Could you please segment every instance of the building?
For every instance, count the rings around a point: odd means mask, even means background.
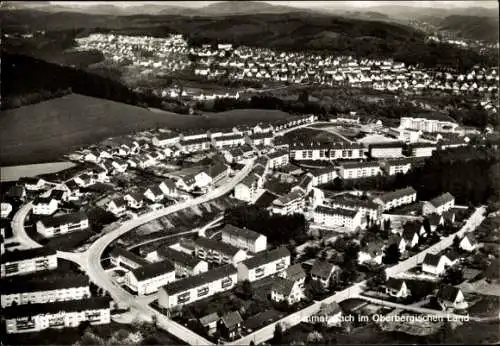
[[[332,279],[340,272],[340,268],[334,264],[329,262],[323,261],[317,259],[314,263],[311,269],[310,276],[311,274],[311,279],[317,281],[322,284],[323,287],[328,287]]]
[[[280,302],[285,301],[287,304],[292,305],[298,302],[304,298],[303,289],[298,282],[290,280],[280,277],[276,277],[272,285],[270,293],[271,295],[271,299],[276,302]]]
[[[281,150],[265,155],[268,159],[268,168],[271,169],[277,169],[281,167],[286,166],[289,162],[289,156],[288,151]]]
[[[394,142],[374,143],[369,145],[369,153],[370,157],[375,158],[390,158],[399,157],[403,156],[403,143],[395,141]]]
[[[175,281],[175,268],[169,259],[159,262],[151,263],[141,266],[130,271],[125,276],[125,284],[133,291],[140,295],[144,295],[157,292],[159,288],[171,282]]]
[[[246,136],[246,143],[255,146],[271,146],[273,142],[273,133],[271,132],[259,132],[257,133],[253,133]]]
[[[410,150],[412,158],[413,157],[431,157],[433,153],[437,148],[436,144],[420,142],[419,143],[415,143],[410,146]]]
[[[58,201],[52,198],[48,197],[38,197],[33,201],[33,205],[32,212],[35,215],[52,215],[58,209],[58,205],[59,205]]]
[[[153,137],[152,142],[153,145],[162,147],[171,146],[172,146],[179,142],[180,139],[178,134],[173,132],[162,132],[157,135],[157,136]]]
[[[218,322],[218,326],[217,327],[222,337],[227,340],[232,340],[236,338],[240,337],[241,327],[243,320],[241,316],[238,311],[231,311],[231,312],[224,314]]]
[[[224,134],[216,136],[211,136],[212,145],[216,148],[220,149],[224,148],[241,146],[245,144],[245,138],[243,134],[239,133],[230,133],[228,134]]]
[[[221,319],[220,318],[217,312],[216,312],[209,314],[200,318],[199,322],[204,329],[206,330],[208,335],[212,335],[216,330],[218,321]]]
[[[320,224],[324,224],[328,226],[340,227],[338,226],[346,227],[352,230],[354,230],[361,226],[362,222],[361,212],[359,210],[355,210],[342,208],[333,208],[325,206],[317,206],[314,210],[314,222]]]
[[[275,200],[272,204],[272,213],[276,214],[285,215],[290,215],[304,212],[305,204],[305,196],[303,192],[299,190],[293,190],[285,195]]]
[[[433,133],[438,132],[454,132],[457,130],[458,126],[454,119],[444,114],[434,113],[425,113],[421,114],[416,114],[409,117],[401,117],[399,129],[407,129]]]
[[[110,323],[110,299],[106,297],[96,297],[85,299],[33,304],[7,307],[3,310],[2,314],[5,318],[7,334],[35,332],[51,328],[74,328],[87,321],[94,325]]]
[[[144,197],[145,197],[152,202],[155,203],[159,202],[164,199],[165,196],[162,190],[157,184],[146,189],[144,193],[143,192]]]
[[[389,210],[404,205],[411,204],[415,202],[417,197],[417,192],[411,187],[405,188],[386,193],[378,197],[373,199],[373,202],[379,205],[383,212],[384,211]]]
[[[222,242],[232,245],[236,247],[252,253],[255,253],[266,250],[267,246],[267,237],[261,234],[247,229],[243,229],[229,224],[225,225],[221,232],[222,234]]]
[[[305,281],[306,277],[306,274],[303,268],[300,263],[296,263],[296,264],[291,265],[285,269],[285,270],[278,273],[278,276],[293,282],[297,282],[300,288],[304,288]]]
[[[446,192],[433,199],[429,201],[424,202],[422,209],[422,215],[436,214],[440,215],[452,208],[453,208],[455,204],[455,200],[454,196],[447,192]]]
[[[204,137],[189,139],[184,139],[179,142],[176,144],[177,148],[183,152],[184,153],[191,153],[195,152],[206,151],[210,149],[211,142],[208,137],[208,136],[205,135]]]
[[[422,265],[422,271],[428,273],[435,275],[440,275],[444,273],[447,267],[454,265],[455,261],[450,260],[446,255],[430,254],[428,252],[424,258]]]
[[[406,248],[414,248],[418,245],[419,241],[419,235],[420,225],[416,223],[406,223],[401,236],[405,240],[406,246]]]
[[[167,309],[188,304],[198,300],[206,298],[218,293],[227,291],[232,289],[237,282],[237,270],[233,265],[229,264],[209,271],[204,273],[178,280],[160,288],[158,295],[158,304],[162,307]]]
[[[208,263],[184,252],[178,251],[172,248],[168,247],[163,247],[157,250],[158,257],[170,260],[174,264],[176,276],[181,277],[197,275],[208,271]]]
[[[2,202],[0,205],[1,211],[1,218],[6,220],[11,213],[13,209],[12,205],[9,203]]]
[[[355,179],[373,177],[381,174],[382,173],[378,162],[354,162],[352,163],[345,163],[340,166],[339,170],[339,174],[342,179]]]
[[[472,234],[473,233],[466,233],[464,237],[460,240],[459,245],[460,249],[469,252],[476,250],[478,243],[476,239]]]
[[[14,303],[17,305],[34,304],[62,301],[83,299],[91,296],[89,285],[89,278],[85,275],[68,275],[55,280],[44,280],[44,278],[39,278],[27,279],[21,276],[4,279],[3,283],[0,288],[1,298],[1,304],[2,308],[10,306]]]
[[[177,197],[179,196],[179,192],[176,186],[175,182],[171,181],[173,180],[166,179],[159,184],[159,187],[162,192],[165,196],[172,197]]]
[[[368,217],[372,220],[379,220],[379,209],[377,204],[370,200],[365,200],[344,195],[345,196],[336,196],[326,199],[323,203],[331,207],[355,210],[359,211],[361,214],[361,223],[365,224]]]
[[[257,253],[256,255],[237,264],[238,272],[238,281],[243,281],[248,280],[251,282],[262,279],[265,277],[276,274],[286,269],[290,265],[291,259],[290,252],[284,247],[280,247],[273,250]]]
[[[347,143],[322,143],[313,142],[309,143],[292,143],[290,146],[290,159],[298,161],[307,160],[305,161],[328,160],[334,160],[363,159],[365,150],[363,145],[355,143],[345,144]]]
[[[226,264],[230,263],[235,264],[240,262],[246,259],[247,255],[245,251],[234,246],[220,241],[203,237],[200,237],[194,241],[195,243],[195,253],[197,257],[210,263]]]
[[[57,258],[55,250],[45,247],[36,248],[25,250],[18,250],[5,252],[0,258],[1,264],[1,277],[5,277],[17,275],[22,275],[40,271],[49,270],[57,268]]]
[[[46,238],[52,237],[67,233],[78,231],[85,230],[89,228],[89,221],[87,216],[85,212],[80,211],[78,212],[51,217],[45,218],[37,222],[36,225],[37,232]]]
[[[138,209],[142,208],[144,199],[144,195],[142,193],[136,192],[134,193],[129,193],[124,196],[124,199],[127,203],[130,208],[134,209]]]
[[[436,296],[438,302],[444,310],[453,309],[467,309],[468,305],[462,292],[459,288],[449,285],[442,285],[439,290]]]
[[[208,167],[207,175],[211,178],[211,183],[213,184],[218,182],[222,179],[228,176],[229,168],[225,164],[221,162],[218,162]]]
[[[409,158],[401,158],[399,159],[385,160],[380,163],[380,167],[385,174],[390,176],[395,175],[399,173],[403,174],[407,174],[412,167],[412,165],[415,161],[415,159]]]
[[[386,284],[386,293],[391,296],[397,298],[405,298],[409,296],[410,292],[407,286],[405,281],[401,279],[391,278],[389,278]]]
[[[382,264],[383,252],[383,242],[370,242],[360,250],[358,256],[358,263],[360,264],[370,262],[378,264]]]
[[[127,271],[133,270],[142,266],[149,264],[145,259],[119,246],[115,246],[111,251],[109,256],[111,264],[115,266],[120,267]]]
[[[43,179],[36,177],[21,177],[19,180],[19,184],[20,184],[24,185],[25,189],[29,191],[38,191],[43,190],[47,182]]]
[[[112,200],[107,204],[106,209],[117,217],[119,217],[125,213],[127,207],[127,203],[124,198],[120,197],[113,200]]]
[[[251,202],[257,197],[257,193],[259,188],[259,181],[262,179],[252,171],[239,183],[235,186],[234,191],[234,197],[239,200],[247,202]]]
[[[311,316],[311,322],[315,324],[318,321],[325,322],[327,327],[340,326],[342,323],[342,317],[343,313],[341,308],[339,304],[335,301],[331,302],[333,303],[327,304],[325,303],[321,304],[320,308],[317,314]]]

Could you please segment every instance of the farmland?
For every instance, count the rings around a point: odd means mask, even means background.
[[[1,170],[0,181],[4,182],[13,181],[17,181],[20,177],[33,176],[44,174],[55,173],[75,166],[75,164],[71,162],[54,162],[50,163],[29,165],[13,166],[2,167]]]
[[[165,127],[183,129],[199,127],[227,127],[266,120],[276,120],[285,118],[287,113],[276,111],[246,110],[238,110],[201,116],[192,116],[166,112],[153,112],[147,109],[102,99],[75,94],[71,94],[62,97],[14,109],[4,111],[0,120],[0,127],[2,131],[0,138],[0,165],[11,165],[37,163],[57,161],[66,153],[82,146],[92,144],[112,136],[118,136],[145,129],[157,127]]]

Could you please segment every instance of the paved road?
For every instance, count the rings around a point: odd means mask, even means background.
[[[312,127],[308,127],[306,128],[318,131],[327,132],[335,135],[351,144],[354,141],[349,140],[349,139],[338,132],[330,128],[320,128]],[[333,124],[332,126],[334,126]]]
[[[11,224],[13,235],[16,239],[23,247],[28,248],[37,248],[42,246],[29,237],[25,229],[24,223],[27,216],[29,212],[33,206],[32,202],[28,202],[30,203],[25,204],[17,211],[12,220]]]

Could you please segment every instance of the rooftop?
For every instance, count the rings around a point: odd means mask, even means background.
[[[233,256],[240,251],[240,249],[229,244],[224,243],[216,240],[203,237],[200,237],[194,241],[197,247],[200,247],[206,249],[214,250],[231,257]]]
[[[263,237],[263,235],[254,231],[244,228],[240,228],[233,225],[227,224],[226,224],[222,230],[222,234],[226,234],[230,236],[235,237],[244,238],[250,240],[255,240],[259,238],[259,237]]]
[[[152,263],[149,263],[132,270],[133,275],[135,276],[138,281],[142,281],[146,280],[162,275],[166,273],[175,271],[175,267],[170,260],[164,260],[164,261]]]
[[[41,303],[21,305],[13,306],[4,308],[2,313],[6,318],[10,318],[34,316],[42,314],[56,314],[60,312],[74,312],[104,309],[110,309],[110,297],[93,297],[88,299],[62,301],[47,303]]]
[[[315,213],[319,213],[329,215],[340,215],[345,216],[350,218],[354,218],[358,213],[358,211],[356,210],[347,209],[343,208],[333,208],[325,206],[317,206],[314,211]]]
[[[454,200],[454,196],[452,195],[448,192],[446,192],[433,199],[430,201],[429,201],[434,207],[438,207],[443,205],[449,202]]]
[[[35,277],[28,279],[24,276],[16,276],[9,278],[2,278],[2,284],[0,288],[0,294],[8,294],[55,290],[76,287],[83,287],[89,285],[89,279],[86,275],[78,274],[68,274],[65,276],[61,277],[56,280],[48,280],[44,277]]]
[[[4,264],[5,263],[15,262],[20,261],[37,258],[56,255],[56,251],[52,249],[45,247],[35,248],[26,250],[22,250],[6,251],[0,258],[0,263]]]
[[[407,188],[400,189],[386,193],[378,197],[382,202],[386,203],[396,199],[398,199],[402,197],[411,195],[416,194],[416,190],[411,187],[405,187]]]
[[[85,212],[79,211],[74,213],[64,214],[57,216],[43,218],[40,222],[44,225],[43,226],[47,228],[52,227],[57,227],[63,225],[75,223],[79,223],[84,220],[87,220],[88,218]]]
[[[257,254],[253,257],[247,259],[240,263],[245,265],[248,269],[252,269],[277,260],[290,256],[290,253],[286,247],[280,247],[273,250],[264,251]]]

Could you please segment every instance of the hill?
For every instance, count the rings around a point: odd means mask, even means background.
[[[124,135],[135,131],[157,127],[163,127],[183,129],[217,127],[223,128],[243,124],[254,124],[260,121],[284,119],[289,115],[281,111],[255,110],[242,110],[212,114],[208,116],[192,116],[162,111],[156,112],[143,108],[112,101],[76,94],[72,94],[38,103],[4,111],[0,119],[0,166],[59,161],[63,155],[82,146],[98,142],[112,136]]]
[[[465,38],[493,42],[499,42],[499,22],[498,17],[489,17],[461,15],[454,15],[444,18],[440,24],[440,30],[443,30],[455,32],[460,36]]]

